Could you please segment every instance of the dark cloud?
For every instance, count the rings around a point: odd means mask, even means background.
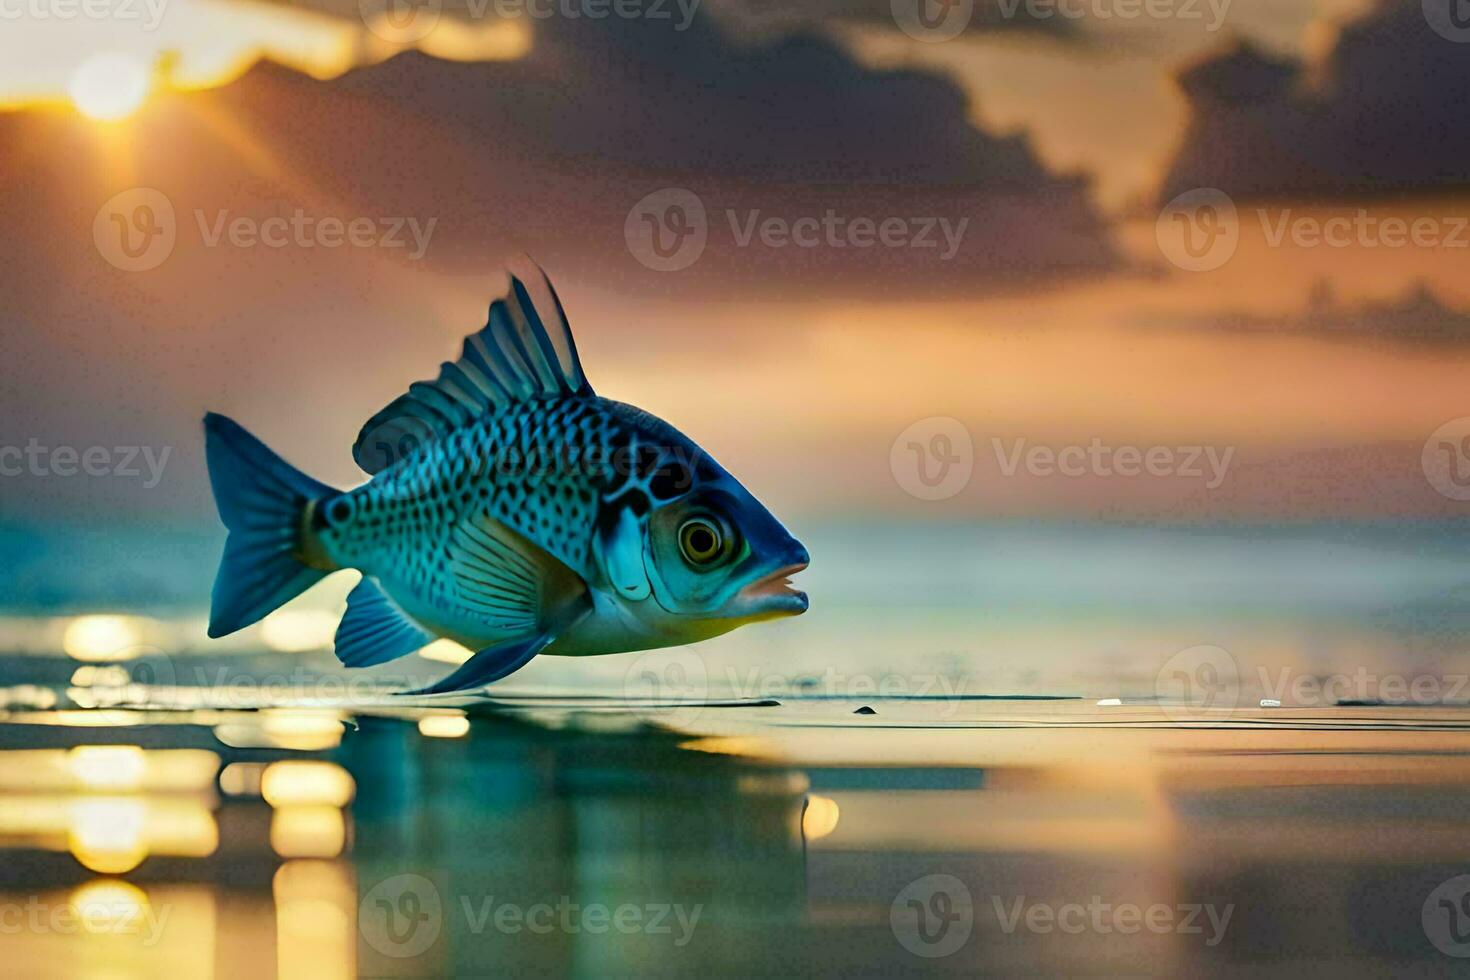
[[[646,194],[671,186],[686,188],[701,198],[709,216],[709,251],[686,279],[711,282],[759,275],[771,289],[963,292],[1105,268],[1115,261],[1106,228],[1093,209],[1085,180],[1049,173],[1023,137],[993,135],[972,124],[966,93],[944,75],[918,70],[880,71],[861,66],[835,42],[815,35],[796,35],[760,45],[734,44],[706,20],[696,18],[685,31],[639,21],[557,21],[546,24],[527,59],[505,64],[447,64],[413,53],[342,78],[338,89],[448,130],[471,156],[459,179],[480,186],[434,202],[476,216],[483,226],[500,223],[538,247],[593,246],[627,272],[647,279],[623,248],[623,228],[630,208]],[[940,250],[875,248],[765,248],[735,245],[733,226],[754,216],[789,223],[830,212],[845,220],[895,217],[966,222],[964,240],[952,260],[935,261]]]
[[[970,295],[1111,269],[1118,263],[1107,223],[1095,211],[1086,179],[1049,172],[1023,136],[995,135],[974,125],[964,90],[938,72],[865,68],[829,38],[801,34],[758,45],[732,43],[709,19],[696,18],[681,32],[672,20],[568,19],[538,20],[532,51],[520,61],[459,64],[412,51],[325,83],[265,62],[225,88],[160,98],[128,126],[140,134],[126,180],[161,189],[179,206],[252,214],[264,206],[332,207],[350,214],[413,216],[437,221],[429,261],[459,271],[483,270],[491,257],[522,249],[598,280],[674,293],[698,289],[772,295]],[[623,236],[631,209],[646,195],[672,186],[689,190],[706,208],[709,241],[699,261],[677,276],[646,269],[630,251]],[[87,172],[73,191],[89,206],[130,185],[120,180],[100,189]],[[42,124],[29,157],[67,156],[62,126],[50,147]],[[20,112],[0,119],[0,147],[32,123]],[[55,191],[14,203],[24,211],[54,199]],[[891,233],[883,244],[874,230],[888,221]]]
[[[900,30],[893,0],[703,0],[702,8],[742,37],[761,38],[793,33],[821,26],[855,26],[891,30]],[[990,37],[1003,33],[1016,33],[1064,43],[1086,43],[1086,35],[1075,20],[1058,15],[1052,9],[1040,16],[1038,6],[1025,3],[1003,4],[998,0],[974,0],[965,28],[956,40]],[[939,0],[898,0],[907,4],[934,4],[933,16],[943,9]]]
[[[1320,196],[1456,187],[1470,183],[1470,44],[1457,43],[1432,28],[1421,0],[1381,0],[1367,15],[1343,27],[1320,65],[1275,57],[1242,41],[1179,74],[1177,80],[1193,111],[1181,146],[1168,169],[1158,197],[1164,201],[1195,187],[1217,187],[1237,197]]]

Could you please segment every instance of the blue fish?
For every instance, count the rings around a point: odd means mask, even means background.
[[[354,490],[338,491],[290,466],[234,421],[213,412],[204,417],[208,469],[220,517],[229,532],[213,591],[208,634],[217,638],[249,626],[335,570],[354,568],[362,573],[335,634],[335,654],[349,667],[371,667],[409,654],[442,637],[478,652],[453,673],[418,694],[476,689],[511,674],[537,655],[585,656],[652,649],[700,641],[753,622],[800,614],[808,608],[807,595],[790,587],[789,577],[808,566],[809,553],[745,487],[692,440],[648,412],[595,395],[584,374],[560,300],[543,274],[537,304],[520,278],[490,307],[487,326],[466,338],[459,360],[444,363],[436,379],[418,382],[366,422],[353,448],[354,459],[372,478]]]

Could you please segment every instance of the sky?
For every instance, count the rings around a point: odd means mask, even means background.
[[[361,422],[452,353],[503,285],[503,265],[526,252],[547,268],[561,291],[594,388],[673,420],[776,505],[811,513],[1187,520],[1440,517],[1464,513],[1457,484],[1425,461],[1458,445],[1470,348],[1468,98],[1470,48],[1415,3],[1218,1],[1159,6],[1169,17],[1127,17],[1128,0],[1063,4],[981,5],[959,36],[940,42],[907,32],[889,3],[712,1],[659,18],[475,17],[481,6],[386,22],[371,9],[204,2],[131,5],[138,17],[59,18],[55,0],[28,0],[0,34],[2,202],[20,248],[3,270],[9,378],[0,398],[8,445],[171,449],[160,480],[24,478],[5,506],[19,516],[131,515],[208,520],[198,421],[205,408],[230,413],[316,476],[345,486],[362,479],[347,453]],[[959,436],[969,478],[936,491],[918,479],[907,447]],[[1166,450],[1153,475],[1111,461]],[[1091,460],[1076,474],[1046,463],[1056,456]]]

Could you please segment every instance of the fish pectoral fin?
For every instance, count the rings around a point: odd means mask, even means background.
[[[531,282],[543,295],[537,304],[522,279],[512,275],[508,293],[491,305],[486,326],[466,339],[459,360],[444,363],[436,380],[415,382],[409,390],[366,421],[353,447],[354,460],[368,473],[379,472],[427,442],[438,440],[486,413],[512,403],[540,398],[592,397],[562,305],[545,273],[538,269]]]
[[[337,629],[334,642],[336,655],[343,664],[350,667],[367,667],[387,662],[414,652],[433,641],[434,636],[411,619],[371,578],[365,576],[347,597],[347,609]]]
[[[588,588],[582,578],[551,554],[502,523],[484,514],[462,522],[453,532],[449,546],[449,570],[458,604],[483,622],[489,635],[523,636],[538,633],[555,634],[592,606]]]
[[[548,633],[538,633],[530,637],[500,643],[480,651],[444,679],[416,691],[402,692],[408,695],[423,695],[465,691],[485,686],[510,674],[524,666],[555,638]]]

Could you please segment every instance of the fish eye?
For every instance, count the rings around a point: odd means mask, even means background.
[[[680,526],[678,534],[680,550],[686,562],[695,567],[707,567],[727,554],[730,537],[716,521],[708,517],[691,517]]]

